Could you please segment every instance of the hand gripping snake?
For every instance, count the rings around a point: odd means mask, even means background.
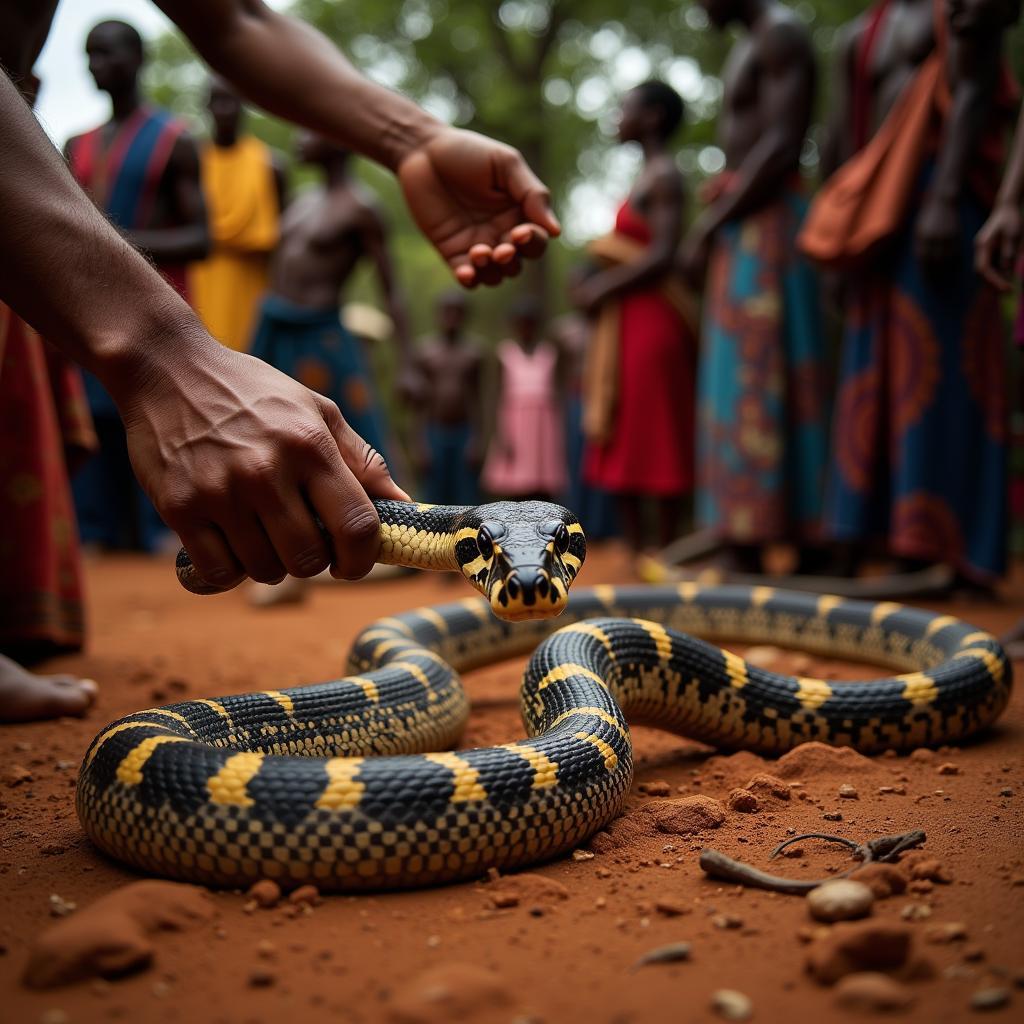
[[[1009,700],[1012,670],[994,637],[956,619],[889,603],[870,603],[756,587],[598,587],[567,596],[585,556],[586,540],[576,517],[560,506],[532,501],[454,508],[375,501],[381,524],[381,562],[460,571],[484,596],[384,617],[363,630],[352,647],[348,676],[316,685],[188,701],[131,714],[103,729],[87,751],[77,785],[77,812],[88,835],[103,851],[144,871],[209,884],[245,886],[260,878],[315,884],[325,891],[396,888],[464,879],[557,856],[584,841],[620,812],[633,776],[629,722],[655,725],[722,748],[776,754],[813,739],[870,753],[961,741],[995,722]],[[527,652],[538,644],[524,676],[520,704],[528,738],[498,746],[454,751],[470,710],[457,672]],[[775,674],[694,636],[723,641],[778,644],[825,655],[878,662],[902,673],[869,682],[841,683]],[[178,578],[202,588],[186,556],[181,555]],[[550,617],[560,613],[565,627],[554,633]]]

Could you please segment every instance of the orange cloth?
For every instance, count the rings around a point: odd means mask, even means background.
[[[826,181],[813,201],[796,244],[803,252],[820,263],[840,266],[863,262],[877,245],[898,232],[914,199],[913,191],[926,155],[935,148],[952,103],[947,73],[948,41],[942,1],[936,3],[935,48],[921,64],[873,137]],[[1003,113],[1013,105],[1017,86],[1004,66],[992,111],[991,123],[975,157],[970,182],[982,197],[992,198],[1002,164]]]
[[[243,351],[249,347],[258,305],[267,288],[269,255],[278,241],[279,206],[270,151],[260,140],[250,136],[242,138],[231,148],[208,144],[201,154],[201,169],[213,245],[211,254],[206,260],[191,267],[189,274],[190,299],[212,335],[230,348]]]

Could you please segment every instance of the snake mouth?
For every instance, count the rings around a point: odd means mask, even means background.
[[[491,586],[488,597],[493,613],[505,621],[519,621],[542,618],[549,618],[559,614],[565,607],[567,596],[565,585],[543,566],[519,566],[509,570]]]

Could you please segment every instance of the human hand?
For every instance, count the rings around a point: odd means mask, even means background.
[[[453,128],[443,128],[410,152],[400,162],[396,171],[410,210],[421,230],[446,260],[460,284],[472,288],[479,284],[494,285],[521,272],[521,259],[542,256],[549,237],[559,235],[561,227],[550,206],[549,192],[515,149],[475,133]]]
[[[379,520],[368,496],[410,500],[392,480],[382,458],[349,427],[334,404],[257,359],[211,343],[214,348],[199,359],[180,359],[181,376],[159,370],[118,402],[126,426],[129,451],[137,477],[170,528],[177,532],[202,579],[220,589],[229,589],[247,576],[261,582],[276,582],[286,575],[312,577],[329,565],[335,577],[351,579],[365,575],[377,559]]]
[[[1016,262],[1024,244],[1024,217],[1016,204],[1003,202],[995,207],[975,239],[975,268],[982,277],[1000,291],[1009,291],[1012,287],[1012,276]]]
[[[916,224],[914,240],[915,254],[925,276],[934,279],[948,272],[955,257],[960,231],[960,219],[955,201],[932,194],[924,202]]]
[[[607,290],[600,284],[599,274],[575,285],[569,292],[569,299],[577,309],[589,316],[594,315],[602,304],[606,302],[608,298]]]

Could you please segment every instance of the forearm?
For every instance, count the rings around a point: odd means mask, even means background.
[[[164,229],[142,230],[126,232],[127,239],[138,249],[159,265],[191,262],[203,259],[209,255],[211,246],[208,228],[205,224],[191,224],[184,226]]]
[[[996,201],[996,206],[1009,206],[1019,210],[1024,204],[1024,106],[1022,106],[1016,129],[1012,149]]]
[[[651,249],[641,258],[632,262],[619,264],[611,268],[602,271],[589,282],[596,290],[600,290],[606,300],[633,290],[657,283],[669,273],[673,266],[676,246],[670,248]]]
[[[362,76],[327,38],[297,19],[276,13],[259,0],[157,0],[159,6],[178,24],[204,59],[247,97],[270,112],[304,125],[394,170],[408,152],[436,133],[441,125],[417,105]]]
[[[158,369],[158,364],[184,357],[184,349],[214,345],[185,302],[169,287],[149,264],[110,225],[76,185],[60,157],[7,77],[0,73],[0,120],[5,126],[3,151],[0,162],[0,221],[4,226],[4,244],[0,249],[0,298],[69,356],[96,374],[116,398],[138,387]]]

